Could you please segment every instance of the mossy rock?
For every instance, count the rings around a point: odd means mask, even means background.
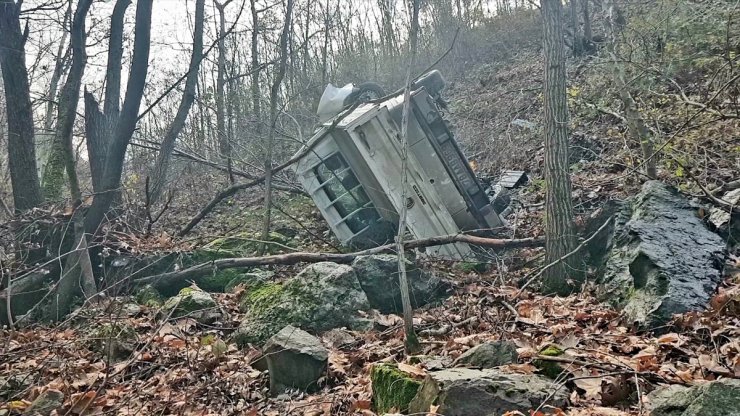
[[[539,369],[540,373],[551,379],[556,379],[562,375],[565,370],[558,362],[543,360],[534,360],[533,365]],[[540,350],[539,355],[551,357],[557,357],[562,355],[566,352],[559,347],[553,344],[547,346]]]
[[[389,364],[377,364],[372,367],[371,372],[372,391],[373,393],[372,402],[376,412],[380,414],[393,411],[405,412],[421,386],[421,382],[406,374],[399,370],[395,365]]]
[[[263,284],[273,277],[274,273],[272,271],[256,269],[246,273],[240,273],[226,284],[223,291],[227,293],[233,292],[236,287],[240,285],[249,286],[257,286]]]
[[[309,331],[320,332],[335,328],[346,326],[352,327],[357,320],[356,313],[360,310],[366,310],[370,308],[366,295],[362,290],[351,267],[327,262],[310,265],[295,277],[285,283],[262,283],[252,288],[243,295],[240,306],[245,313],[243,321],[233,336],[234,341],[241,346],[251,343],[256,344],[261,343],[287,325],[292,325]]]
[[[154,287],[150,285],[145,285],[138,289],[135,294],[135,299],[138,304],[152,308],[158,308],[163,305],[163,301],[162,297],[158,291]]]
[[[167,317],[175,318],[188,316],[201,323],[210,323],[214,322],[222,317],[222,312],[211,295],[198,288],[188,287],[180,290],[179,294],[168,299],[159,314],[160,318]]]
[[[204,261],[215,260],[221,258],[246,257],[256,255],[263,243],[260,233],[243,233],[232,236],[222,237],[212,241],[196,252],[201,259],[206,258]],[[281,252],[291,245],[291,240],[287,237],[277,232],[270,232],[266,247],[266,254],[273,254]]]
[[[463,272],[468,273],[472,272],[479,273],[484,273],[489,269],[489,264],[484,262],[460,262],[455,265],[455,268]]]
[[[96,351],[115,361],[122,360],[128,357],[135,349],[138,338],[136,331],[132,326],[121,322],[112,322],[95,325],[88,334],[89,346],[92,350]]]

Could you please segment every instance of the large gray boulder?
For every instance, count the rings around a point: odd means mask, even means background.
[[[402,309],[398,270],[398,257],[394,255],[382,254],[381,255],[359,256],[353,261],[352,266],[363,290],[366,294],[372,307],[384,313],[401,313]],[[407,267],[407,276],[410,288],[411,303],[414,308],[421,306],[444,296],[450,288],[450,283],[433,274],[427,273],[409,261]]]
[[[264,350],[270,377],[270,393],[274,396],[279,395],[289,389],[297,389],[310,392],[318,390],[318,381],[326,373],[328,362],[328,351],[321,343],[319,339],[300,329],[288,325],[269,339],[265,345]]]
[[[64,395],[61,391],[53,389],[48,389],[39,395],[30,405],[25,411],[24,414],[33,415],[40,415],[45,416],[49,415],[56,410],[62,407],[64,400]]]
[[[623,311],[628,318],[644,328],[655,328],[663,326],[671,319],[672,315],[705,309],[721,280],[721,267],[725,249],[725,243],[720,236],[710,231],[697,215],[697,209],[673,188],[658,181],[647,181],[637,196],[627,201],[617,213],[612,238],[606,241],[608,250],[601,288],[601,295]]]
[[[344,327],[355,328],[360,321],[358,311],[371,309],[367,298],[360,286],[353,270],[350,266],[327,262],[323,262],[308,266],[292,279],[284,283],[265,283],[245,293],[240,305],[245,315],[239,327],[233,336],[236,343],[242,345],[249,343],[261,343],[287,325],[291,325],[315,332],[320,332],[335,328]]]
[[[557,387],[551,380],[535,375],[507,374],[495,369],[478,370],[463,368],[457,368],[431,372],[429,373],[409,406],[409,413],[423,414],[428,411],[431,405],[438,405],[437,413],[447,416],[497,416],[513,410],[528,414],[547,400],[548,405],[560,408],[566,407],[569,391],[562,389],[552,392]]]
[[[648,397],[649,408],[652,416],[740,416],[740,380],[734,379],[726,379],[689,387],[674,385],[660,388],[651,393]]]

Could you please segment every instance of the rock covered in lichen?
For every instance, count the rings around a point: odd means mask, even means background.
[[[518,356],[516,344],[506,341],[497,341],[480,344],[470,349],[458,357],[455,361],[455,366],[461,366],[479,368],[491,368],[514,363],[518,360]]]
[[[371,370],[371,378],[373,395],[372,402],[376,412],[380,414],[394,410],[403,412],[407,411],[412,400],[416,395],[422,383],[411,376],[399,370],[398,367],[392,364],[375,364]]]
[[[465,368],[456,368],[429,372],[409,406],[409,413],[425,414],[432,405],[437,406],[437,413],[447,416],[491,416],[517,412],[528,413],[546,401],[548,405],[557,408],[564,408],[568,400],[568,392],[564,389],[553,391],[552,381],[537,375],[508,374],[495,369],[478,370]]]
[[[123,322],[107,322],[94,325],[89,334],[88,339],[90,348],[115,361],[125,359],[135,350],[138,339],[137,333],[133,327]]]
[[[257,269],[244,273],[240,273],[226,284],[223,291],[229,293],[234,291],[239,285],[250,286],[259,286],[269,281],[273,277],[274,273],[268,270]]]
[[[291,325],[307,330],[318,332],[340,327],[352,326],[357,320],[357,311],[370,309],[366,295],[361,289],[352,267],[329,262],[323,262],[308,266],[292,279],[284,283],[264,283],[247,291],[242,298],[241,307],[245,316],[233,337],[237,344],[260,343],[276,333],[284,326]]]
[[[734,379],[724,379],[689,387],[677,385],[662,387],[654,391],[648,396],[651,415],[656,416],[736,416],[740,415],[740,380]]]
[[[162,306],[163,300],[159,292],[151,285],[146,285],[141,287],[136,291],[135,296],[136,301],[141,305],[146,306],[152,308],[158,308]]]
[[[170,298],[166,301],[159,314],[159,318],[167,318],[190,317],[201,323],[207,324],[215,322],[223,317],[223,313],[211,295],[198,288],[189,287],[181,290],[178,295]]]

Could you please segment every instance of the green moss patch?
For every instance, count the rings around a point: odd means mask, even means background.
[[[557,379],[564,371],[563,367],[558,362],[543,360],[534,360],[533,365],[539,369],[540,373],[551,379]],[[563,355],[565,351],[553,344],[551,344],[540,350],[539,355],[551,357],[555,357]]]
[[[135,299],[138,304],[152,308],[158,308],[162,306],[163,300],[161,296],[157,290],[153,286],[149,285],[145,285],[137,290],[135,295]]]
[[[408,410],[409,404],[416,395],[421,386],[421,382],[402,372],[395,365],[387,364],[377,364],[372,367],[371,372],[371,378],[373,395],[372,402],[377,413],[380,414],[396,411],[404,412]]]

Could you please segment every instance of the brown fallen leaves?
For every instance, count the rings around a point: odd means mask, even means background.
[[[253,368],[260,354],[257,349],[238,350],[227,338],[239,318],[205,328],[188,319],[158,322],[154,310],[137,317],[120,318],[101,309],[85,321],[73,321],[56,328],[39,327],[3,333],[0,354],[0,379],[21,375],[24,381],[13,389],[0,388],[5,400],[0,409],[18,415],[45,389],[57,389],[65,393],[65,402],[57,414],[149,414],[218,415],[235,414],[258,415],[373,415],[369,368],[375,362],[396,362],[402,371],[419,378],[426,376],[425,360],[411,360],[403,354],[401,319],[392,315],[370,314],[379,329],[365,333],[346,331],[343,342],[331,347],[328,372],[321,393],[309,395],[297,392],[274,399],[267,396],[267,373]],[[635,414],[644,406],[646,394],[661,383],[689,384],[721,377],[740,377],[740,331],[737,310],[726,306],[739,290],[736,283],[728,282],[719,294],[723,299],[706,312],[685,314],[676,318],[672,331],[656,336],[637,333],[623,323],[619,315],[585,294],[561,298],[544,297],[526,292],[515,300],[516,287],[487,285],[485,275],[461,286],[442,306],[417,311],[415,319],[419,329],[435,329],[446,325],[451,329],[421,338],[427,355],[441,357],[441,362],[450,362],[473,345],[502,338],[517,343],[520,362],[503,367],[504,371],[530,375],[539,371],[533,364],[542,348],[553,344],[565,352],[556,358],[563,373],[552,384],[571,391],[571,408],[565,411],[543,407],[545,411],[573,415],[616,415]],[[136,329],[139,340],[130,358],[114,362],[92,350],[85,331],[91,322],[124,321]],[[236,311],[237,295],[215,295],[229,311]],[[513,310],[501,305],[509,302]]]

